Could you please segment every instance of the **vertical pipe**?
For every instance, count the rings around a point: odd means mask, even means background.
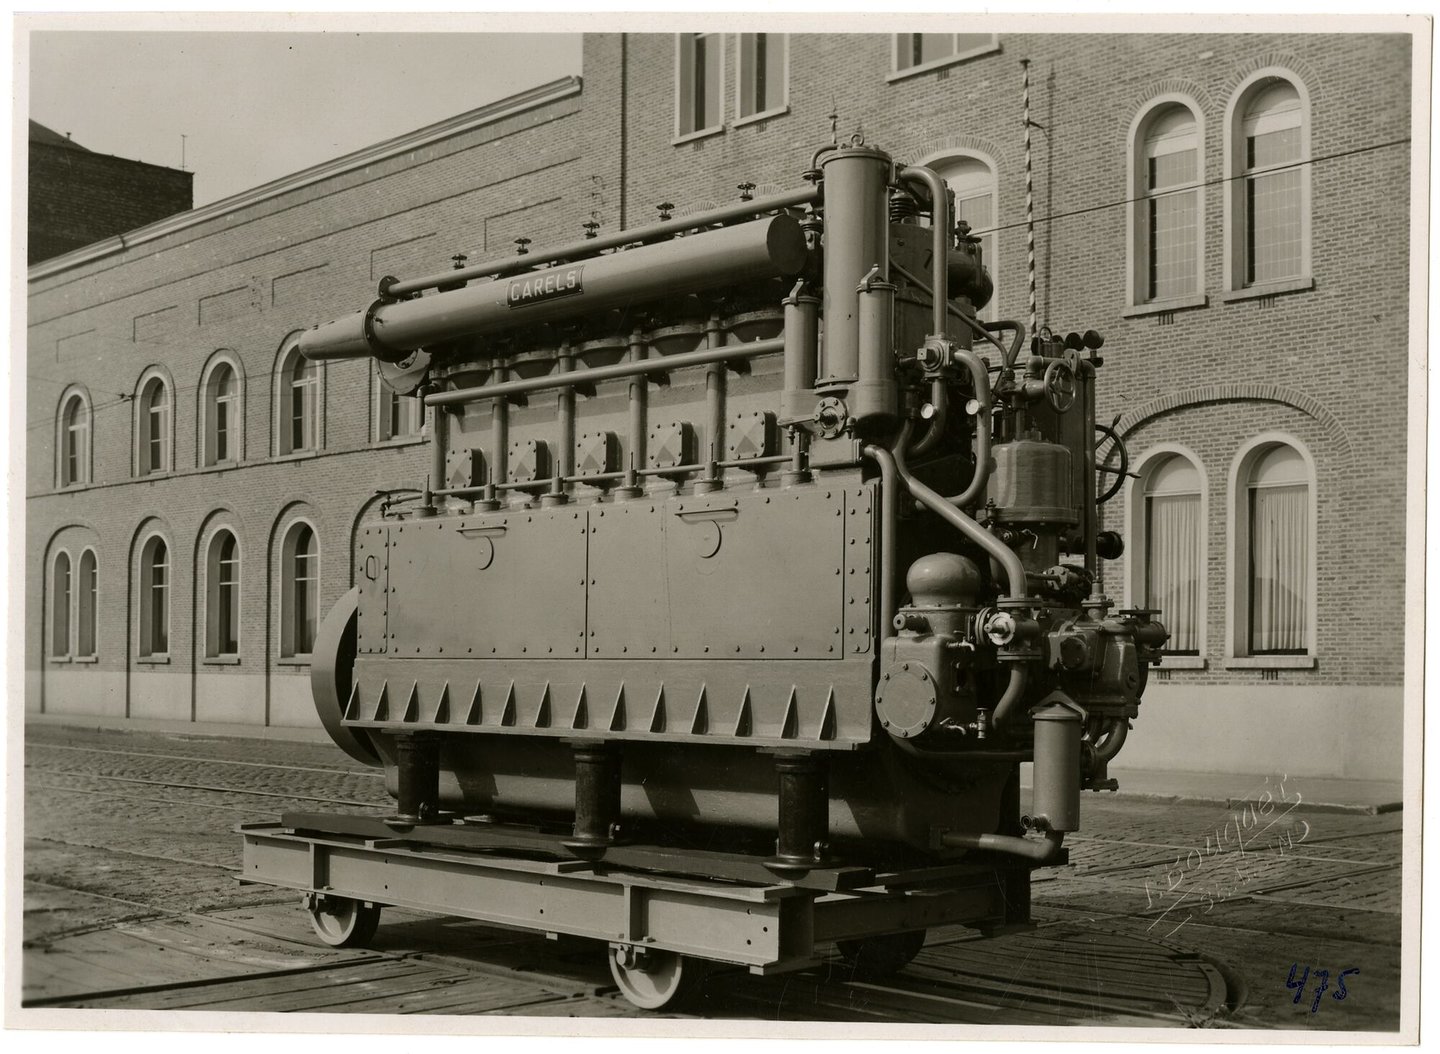
[[[949,199],[943,179],[932,169],[922,166],[903,169],[899,177],[907,183],[924,183],[931,201],[932,237],[931,286],[933,335],[943,338],[946,334],[949,281],[948,276],[949,249],[953,222],[950,214]]]
[[[777,839],[775,856],[765,861],[765,866],[778,874],[803,873],[822,863],[826,855],[828,831],[828,781],[823,759],[808,753],[779,755],[776,759],[778,787]]]
[[[486,509],[493,510],[499,506],[497,486],[506,482],[508,475],[508,402],[503,395],[492,400],[491,438],[492,456],[483,502]],[[502,360],[498,360],[492,373],[492,382],[506,381],[508,372]]]
[[[576,744],[574,753],[575,765],[575,816],[572,837],[562,843],[576,856],[590,860],[598,860],[615,841],[614,830],[620,816],[621,792],[621,760],[619,751],[614,744],[602,742]]]
[[[863,453],[878,463],[881,473],[881,500],[882,504],[879,627],[878,636],[883,639],[894,635],[896,538],[899,499],[897,470],[893,456],[883,447],[872,444],[865,447]]]
[[[542,498],[542,505],[549,506],[564,504],[568,499],[566,478],[574,475],[575,441],[575,389],[573,385],[567,385],[557,389],[556,406],[559,437],[553,461],[554,470],[550,492]],[[574,360],[573,348],[568,340],[561,344],[557,358],[557,373],[562,375],[572,371]]]
[[[722,361],[707,365],[705,381],[707,411],[705,469],[702,477],[696,480],[694,488],[696,494],[713,492],[722,486],[721,471],[718,463],[724,459],[724,414],[726,375],[726,366]],[[715,348],[723,345],[724,337],[717,314],[712,314],[705,324],[706,348]]]
[[[647,434],[647,379],[642,373],[629,378],[628,387],[629,422],[625,472],[622,486],[616,490],[616,498],[629,498],[638,496],[644,491],[639,482],[638,473],[645,467]],[[639,362],[647,356],[647,347],[639,330],[635,329],[630,333],[628,354],[630,362]]]
[[[1028,297],[1029,319],[1029,333],[1037,334],[1037,310],[1033,194],[1032,148],[1031,137],[1029,59],[1021,59],[1023,74],[1024,169],[1025,175]]]
[[[397,768],[397,788],[398,808],[396,820],[408,824],[419,824],[434,821],[438,812],[439,782],[438,745],[434,736],[423,734],[402,734],[395,737]]]
[[[1096,505],[1095,440],[1094,366],[1082,359],[1077,368],[1077,382],[1083,407],[1082,434],[1081,440],[1082,452],[1080,456],[1083,472],[1082,500],[1083,504],[1081,525],[1085,532],[1085,566],[1093,583],[1092,596],[1098,597],[1101,592],[1097,552],[1098,530],[1098,510]]]
[[[840,146],[823,158],[824,224],[823,316],[824,320],[824,381],[838,384],[856,381],[859,371],[858,286],[872,268],[878,268],[877,280],[889,280],[888,235],[888,179],[892,164],[889,155],[868,147]]]

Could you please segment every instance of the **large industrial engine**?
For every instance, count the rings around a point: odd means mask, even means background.
[[[1064,861],[1063,835],[1078,829],[1081,790],[1114,788],[1106,766],[1121,747],[1167,633],[1150,610],[1121,610],[1099,590],[1100,561],[1121,555],[1120,537],[1098,528],[1097,505],[1119,484],[1097,474],[1096,445],[1119,440],[1095,418],[1099,333],[1029,334],[1018,322],[977,320],[993,289],[978,247],[934,170],[902,166],[858,138],[821,149],[795,191],[703,211],[608,236],[597,232],[546,252],[521,241],[516,255],[409,281],[386,278],[367,309],[304,333],[299,346],[313,360],[371,357],[394,392],[424,399],[432,459],[423,487],[387,496],[381,517],[357,530],[354,588],[322,626],[313,672],[317,709],[331,735],[351,756],[383,768],[398,805],[391,830],[466,828],[511,833],[513,847],[549,832],[574,862],[807,888],[903,888],[902,874],[1003,890],[971,911],[933,919],[993,927],[1026,920],[1030,868]],[[914,913],[849,933],[924,927]],[[1022,801],[1021,764],[1033,764],[1033,792]],[[616,961],[632,968],[644,955],[622,949]]]

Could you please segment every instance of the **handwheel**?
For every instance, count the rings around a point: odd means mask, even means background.
[[[626,946],[609,948],[608,959],[611,974],[625,999],[641,1009],[654,1010],[679,1007],[694,997],[706,972],[703,961],[674,952]]]
[[[1096,506],[1100,505],[1111,499],[1120,490],[1129,471],[1128,449],[1115,427],[1096,423],[1095,430],[1112,443],[1112,448],[1097,460],[1094,467],[1098,472],[1115,474],[1115,480],[1103,493],[1096,498]],[[1112,454],[1118,454],[1119,466],[1113,469],[1106,464]]]
[[[1070,365],[1061,359],[1050,363],[1043,376],[1043,387],[1046,397],[1056,414],[1065,414],[1073,405],[1076,398],[1075,374]]]
[[[901,970],[916,957],[925,943],[926,931],[920,930],[839,941],[838,948],[843,959],[851,967],[855,977],[863,979],[875,979],[887,977]]]
[[[373,938],[378,927],[381,909],[379,905],[344,897],[325,896],[317,898],[309,909],[313,929],[322,942],[333,947],[362,947],[368,945]]]

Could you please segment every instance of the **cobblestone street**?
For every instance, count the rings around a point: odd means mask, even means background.
[[[271,820],[286,810],[367,812],[390,805],[381,775],[320,744],[95,731],[34,724],[25,731],[24,998],[28,1005],[574,1016],[639,1016],[615,991],[597,943],[534,936],[387,908],[373,949],[339,951],[317,943],[293,892],[238,883],[238,823]],[[1033,930],[982,942],[958,927],[932,930],[921,956],[893,983],[859,983],[830,966],[769,979],[722,972],[708,981],[698,1013],[704,1017],[996,1024],[1142,1024],[1148,1026],[1330,1030],[1394,1030],[1400,1024],[1401,812],[1378,815],[1311,810],[1303,779],[1241,785],[1228,805],[1093,795],[1084,800],[1084,831],[1070,839],[1072,866],[1035,873]]]

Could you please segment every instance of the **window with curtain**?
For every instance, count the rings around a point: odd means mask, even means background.
[[[988,34],[900,33],[895,35],[894,69],[898,72],[989,52],[997,47],[997,35]]]
[[[1141,295],[1145,301],[1158,301],[1198,293],[1200,273],[1198,260],[1201,170],[1196,120],[1188,108],[1179,104],[1163,107],[1147,121],[1142,146],[1140,219]]]
[[[400,396],[377,378],[376,383],[378,396],[377,437],[379,441],[419,436],[423,422],[424,404],[418,397]]]
[[[743,118],[782,108],[787,104],[786,66],[787,62],[788,34],[742,33],[739,37],[738,71],[739,101],[738,117]]]
[[[1309,220],[1304,214],[1303,126],[1303,108],[1296,87],[1281,79],[1255,90],[1240,109],[1241,210],[1243,217],[1243,285],[1255,285],[1298,277],[1303,273],[1304,226]]]
[[[1147,475],[1144,488],[1145,574],[1144,607],[1161,609],[1159,618],[1170,631],[1165,653],[1179,655],[1198,655],[1200,646],[1202,575],[1201,477],[1195,466],[1182,456],[1173,456]]]
[[[678,35],[677,119],[676,132],[680,136],[721,126],[721,89],[722,35],[715,33],[684,33]]]
[[[64,486],[87,482],[89,459],[89,411],[84,399],[78,392],[66,399],[61,418],[61,445],[60,486]]]
[[[94,550],[88,549],[81,556],[78,573],[78,619],[76,656],[81,657],[93,657],[96,653],[97,606],[98,600],[98,562]]]
[[[207,565],[207,656],[214,657],[238,654],[240,588],[240,553],[236,536],[229,529],[222,529],[212,538]]]
[[[1251,654],[1304,654],[1309,646],[1310,502],[1308,469],[1302,456],[1293,448],[1281,445],[1270,449],[1256,461],[1250,473],[1246,494],[1248,506],[1249,620],[1248,646]]]
[[[170,467],[170,422],[171,402],[169,388],[161,377],[152,377],[142,388],[140,403],[140,448],[138,461],[141,475],[168,471]]]
[[[308,523],[298,522],[288,530],[282,552],[282,655],[291,657],[308,656],[312,650],[318,621],[319,559],[318,545],[313,528]]]
[[[237,439],[238,380],[234,369],[227,363],[222,362],[213,367],[206,385],[206,412],[205,465],[214,465],[236,460],[238,456]]]
[[[164,540],[158,536],[152,536],[143,546],[141,556],[141,581],[140,598],[141,612],[139,642],[141,656],[168,655],[169,597],[169,571],[168,548]]]
[[[52,574],[52,631],[51,654],[56,657],[68,657],[70,653],[70,631],[72,586],[70,557],[66,551],[62,550],[55,555]]]
[[[998,279],[999,267],[997,226],[997,177],[988,163],[976,157],[962,157],[931,163],[954,194],[955,221],[968,223],[972,232],[980,238],[983,263],[996,287],[991,299],[978,313],[983,321],[995,321],[998,317],[999,286]]]

